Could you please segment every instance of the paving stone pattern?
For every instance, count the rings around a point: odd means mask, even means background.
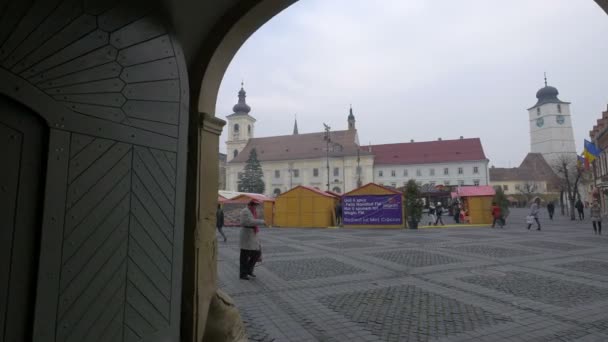
[[[426,291],[416,286],[400,286],[398,287],[386,287],[381,289],[330,296],[320,298],[320,302],[351,320],[364,326],[383,341],[427,341],[434,338],[443,337],[452,335],[510,321],[508,317],[491,313],[473,305],[463,303],[457,300]]]
[[[522,245],[524,246],[542,248],[556,250],[565,251],[569,251],[583,249],[588,248],[585,246],[583,246],[566,243],[557,242],[549,241],[538,240],[536,241],[527,241],[517,242],[518,245]]]
[[[589,221],[573,222],[559,215],[551,222],[541,210],[542,231],[528,231],[524,220],[529,210],[513,209],[505,229],[475,228],[436,228],[415,230],[262,228],[260,234],[265,259],[256,268],[257,278],[248,281],[239,279],[239,228],[227,228],[228,244],[218,240],[218,286],[229,294],[240,309],[250,341],[271,342],[322,341],[326,342],[415,341],[608,341],[608,236],[594,236]]]
[[[583,261],[579,261],[568,263],[556,265],[556,266],[574,271],[583,272],[599,275],[608,276],[608,262],[599,261],[595,260],[585,260]]]
[[[343,275],[347,275],[364,272],[364,270],[359,269],[331,258],[313,258],[277,261],[269,261],[265,263],[265,267],[283,279],[289,281],[333,277]]]
[[[482,275],[460,278],[460,280],[516,296],[534,300],[543,303],[564,307],[572,307],[587,304],[597,300],[604,300],[608,299],[608,288],[600,288],[580,283],[570,282],[526,272],[507,272],[504,276],[498,275]]]
[[[524,256],[537,254],[536,252],[513,249],[484,245],[472,245],[468,246],[449,247],[447,248],[462,252],[469,253],[484,255],[489,257],[498,258],[503,258]]]
[[[402,250],[398,251],[391,251],[376,253],[371,253],[370,255],[384,260],[411,267],[422,267],[440,265],[458,262],[462,261],[461,260],[439,254],[415,250]]]

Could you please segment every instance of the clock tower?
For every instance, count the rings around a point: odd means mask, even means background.
[[[536,95],[538,101],[534,106],[528,109],[529,113],[529,118],[531,142],[531,153],[541,153],[550,165],[561,155],[566,154],[577,155],[573,132],[570,108],[570,103],[562,101],[558,99],[559,92],[555,87],[549,86],[545,75],[545,86],[538,91]]]

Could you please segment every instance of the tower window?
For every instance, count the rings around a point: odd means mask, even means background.
[[[340,169],[338,168],[334,168],[333,171],[333,175],[335,176],[339,176],[340,172],[339,173]]]
[[[239,132],[239,125],[238,124],[234,124],[234,132]]]
[[[251,134],[251,125],[248,125],[248,133]]]
[[[561,104],[559,104],[557,105],[558,113],[560,113],[561,115],[562,111]]]
[[[319,170],[318,168],[314,168],[313,171],[313,177],[319,177]]]
[[[233,158],[236,158],[238,154],[238,150],[234,150],[233,153]]]
[[[541,111],[540,107],[537,107],[537,116],[540,116],[541,112]]]

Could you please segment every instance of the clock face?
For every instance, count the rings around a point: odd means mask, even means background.
[[[562,115],[558,115],[556,118],[556,122],[561,125],[565,123],[565,117]]]
[[[542,127],[544,124],[544,120],[543,118],[539,118],[536,120],[536,124],[538,127]]]

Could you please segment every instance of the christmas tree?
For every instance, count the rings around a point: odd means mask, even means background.
[[[265,185],[263,179],[263,171],[260,163],[257,157],[256,149],[252,149],[249,156],[244,169],[245,172],[239,173],[238,186],[238,191],[241,192],[255,193],[262,194],[265,189]]]

